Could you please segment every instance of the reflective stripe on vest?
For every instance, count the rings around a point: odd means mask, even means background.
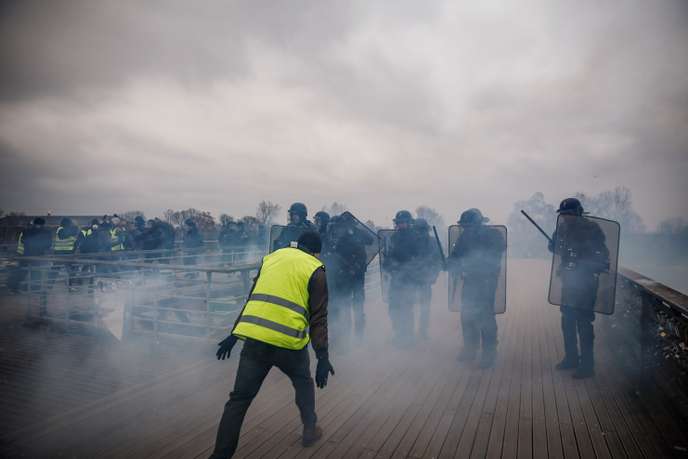
[[[63,227],[59,227],[56,232],[54,243],[54,252],[59,253],[70,253],[74,251],[76,240],[76,236],[69,236],[61,240],[59,236],[60,231],[65,229]]]
[[[111,247],[112,251],[119,251],[124,250],[124,246],[122,242],[121,243],[119,235],[123,231],[117,228],[113,228],[110,232],[111,242]]]
[[[18,241],[17,249],[17,253],[20,255],[24,255],[24,250],[23,233],[20,233]]]
[[[318,259],[298,249],[286,247],[264,257],[259,276],[253,291],[241,314],[237,324],[232,333],[239,338],[250,338],[283,348],[295,350],[303,349],[309,342],[308,328],[309,324],[308,291],[308,283],[315,270],[323,266]]]

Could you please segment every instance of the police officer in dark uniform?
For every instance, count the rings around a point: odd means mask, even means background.
[[[565,357],[556,367],[560,370],[575,369],[574,378],[579,379],[586,378],[594,375],[594,333],[593,324],[595,317],[594,307],[597,295],[599,273],[609,270],[609,252],[602,229],[593,221],[582,217],[585,210],[577,198],[567,198],[562,201],[557,212],[561,214],[581,217],[564,220],[555,232],[549,244],[549,250],[558,254],[561,260],[560,266],[556,267],[556,274],[561,277],[562,288],[561,325],[564,342]],[[560,231],[565,234],[556,234]]]
[[[306,232],[312,231],[316,231],[315,226],[309,221],[307,219],[308,212],[306,207],[303,203],[297,202],[292,204],[288,210],[288,225],[283,230],[277,239],[273,242],[272,252],[281,248],[289,247],[291,243],[297,241],[300,235]]]
[[[389,251],[383,259],[382,269],[388,272],[391,277],[389,289],[389,312],[394,334],[393,341],[403,347],[413,344],[415,339],[413,323],[413,306],[416,295],[416,284],[421,253],[420,239],[413,225],[413,218],[410,212],[406,210],[400,210],[394,218],[395,231],[391,237]]]
[[[496,359],[497,337],[497,324],[495,314],[495,299],[501,268],[502,259],[505,248],[505,239],[499,231],[483,224],[490,220],[483,216],[480,210],[473,208],[462,213],[458,222],[463,227],[463,231],[449,253],[447,268],[451,276],[460,276],[464,282],[461,294],[461,322],[464,342],[464,346],[458,357],[459,362],[474,361],[482,341],[482,350],[480,364],[482,368],[492,367]]]
[[[331,219],[330,214],[324,211],[318,211],[314,216],[314,224],[322,239],[327,233],[328,225]]]
[[[421,218],[417,218],[414,222],[414,227],[418,233],[419,241],[421,248],[420,252],[422,261],[419,265],[418,269],[417,284],[417,296],[419,308],[419,314],[418,333],[421,339],[427,339],[430,313],[430,307],[432,300],[432,288],[443,268],[441,256],[436,246],[436,242],[434,237],[431,233],[431,227],[425,219]]]
[[[335,346],[341,345],[346,347],[352,327],[352,322],[357,337],[363,337],[365,325],[365,315],[363,307],[364,299],[363,287],[367,262],[367,255],[365,247],[373,242],[372,237],[362,233],[355,225],[355,221],[347,213],[330,219],[326,239],[328,243],[327,247],[323,249],[323,259],[328,271],[328,280],[331,290],[331,319]]]

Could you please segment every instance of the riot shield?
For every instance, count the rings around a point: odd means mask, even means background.
[[[380,245],[378,237],[375,232],[349,212],[346,211],[338,216],[337,224],[343,224],[344,227],[350,234],[355,241],[362,246],[365,251],[366,262],[366,266],[370,264],[370,263],[380,251]]]
[[[483,225],[475,226],[453,225],[448,228],[448,253],[447,260],[448,282],[448,306],[450,311],[457,312],[461,310],[464,305],[471,303],[481,306],[485,303],[492,303],[495,314],[504,314],[506,309],[507,273],[507,228],[502,225]]]
[[[620,226],[618,222],[588,215],[582,216],[559,214],[552,244],[553,252],[548,300],[552,305],[563,305],[605,314],[614,313],[620,233]]]
[[[278,225],[271,225],[268,252],[271,253],[276,250],[290,246],[292,242],[298,241],[298,238],[309,228],[300,226]]]
[[[379,260],[381,280],[382,299],[389,304],[389,291],[391,280],[391,270],[389,266],[389,257],[393,251],[393,239],[392,237],[396,230],[387,229],[378,230],[377,234],[379,243]]]
[[[428,280],[428,269],[437,264],[437,274],[442,270],[441,264],[442,256],[439,248],[430,235],[421,235],[413,230],[401,231],[389,229],[378,230],[378,235],[380,247],[380,260],[381,284],[383,299],[388,302],[390,289],[394,277],[397,286],[419,286],[425,283],[434,283],[434,280]]]

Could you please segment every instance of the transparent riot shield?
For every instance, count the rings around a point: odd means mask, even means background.
[[[355,241],[357,246],[360,246],[365,252],[366,267],[373,260],[380,250],[380,245],[378,236],[375,232],[349,212],[346,211],[338,216],[337,225],[341,225],[343,231],[345,231],[349,237]]]
[[[466,303],[492,303],[495,314],[503,314],[506,310],[507,274],[507,227],[500,225],[483,225],[475,226],[453,225],[448,228],[448,254],[446,263],[448,274],[448,306],[450,311],[459,312]]]
[[[277,247],[278,243],[278,239],[281,244],[281,236],[287,226],[283,225],[275,225],[270,226],[270,232],[268,242],[267,252],[270,253],[274,251],[278,248],[283,248],[281,247]]]
[[[268,252],[271,253],[276,250],[290,246],[292,242],[296,242],[303,233],[309,230],[309,228],[304,226],[273,225],[272,225],[270,230],[270,234]]]
[[[377,232],[379,244],[379,260],[381,279],[381,283],[382,297],[385,302],[389,304],[389,290],[391,282],[391,256],[393,252],[393,236],[396,230],[386,229],[382,229]]]
[[[380,247],[380,258],[381,286],[384,301],[388,301],[393,276],[399,286],[407,286],[420,285],[427,281],[428,266],[437,263],[438,273],[442,269],[441,265],[442,255],[440,248],[429,235],[422,235],[412,229],[404,231],[400,231],[389,229],[378,230],[378,235]]]
[[[580,216],[559,214],[552,244],[553,252],[548,300],[552,305],[563,305],[605,314],[614,314],[620,232],[620,226],[618,222],[588,215]]]

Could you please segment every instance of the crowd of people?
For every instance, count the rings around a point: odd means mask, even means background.
[[[446,259],[437,232],[423,218],[414,218],[409,211],[399,210],[393,220],[393,228],[374,231],[348,212],[331,216],[325,211],[317,212],[311,223],[306,205],[296,202],[288,209],[288,225],[273,225],[268,233],[265,226],[252,219],[225,220],[217,233],[217,245],[222,252],[233,253],[250,247],[271,253],[294,246],[304,233],[317,233],[322,243],[320,258],[325,268],[329,300],[329,314],[334,344],[342,350],[347,348],[353,336],[359,341],[365,334],[365,277],[369,262],[379,253],[383,296],[387,304],[393,331],[392,342],[402,348],[428,338],[433,285],[443,270],[449,273],[450,299],[460,305],[464,344],[458,359],[464,362],[474,361],[480,351],[480,367],[489,368],[495,363],[498,333],[495,315],[505,311],[505,281],[506,227],[486,225],[487,220],[478,209],[468,209],[459,216],[454,237],[450,234]],[[95,219],[87,227],[79,228],[68,218],[64,218],[56,230],[46,229],[44,218],[37,218],[19,236],[17,252],[25,257],[39,257],[48,255],[91,254],[96,258],[108,253],[111,259],[125,259],[128,252],[141,251],[144,257],[158,257],[157,251],[172,251],[179,238],[186,265],[194,265],[205,243],[204,236],[193,219],[186,219],[178,229],[159,219],[144,220],[140,215],[131,222],[114,215]],[[581,263],[580,259],[571,262],[572,253],[579,257],[589,252],[605,260],[609,257],[604,238],[595,223],[584,219],[586,231],[578,229],[570,234],[580,235],[580,241],[568,234],[566,248],[557,249],[557,234],[551,238],[550,249],[568,261],[557,271],[562,280],[562,329],[566,343],[566,356],[560,367],[577,368],[581,377],[592,373],[592,325],[599,272],[589,267],[607,263]],[[563,201],[558,213],[574,218],[583,216],[582,206],[575,198]],[[10,276],[9,287],[17,292],[26,275],[28,261],[19,261],[20,268]],[[74,267],[66,263],[71,288]],[[580,352],[576,348],[576,333],[580,342]]]

